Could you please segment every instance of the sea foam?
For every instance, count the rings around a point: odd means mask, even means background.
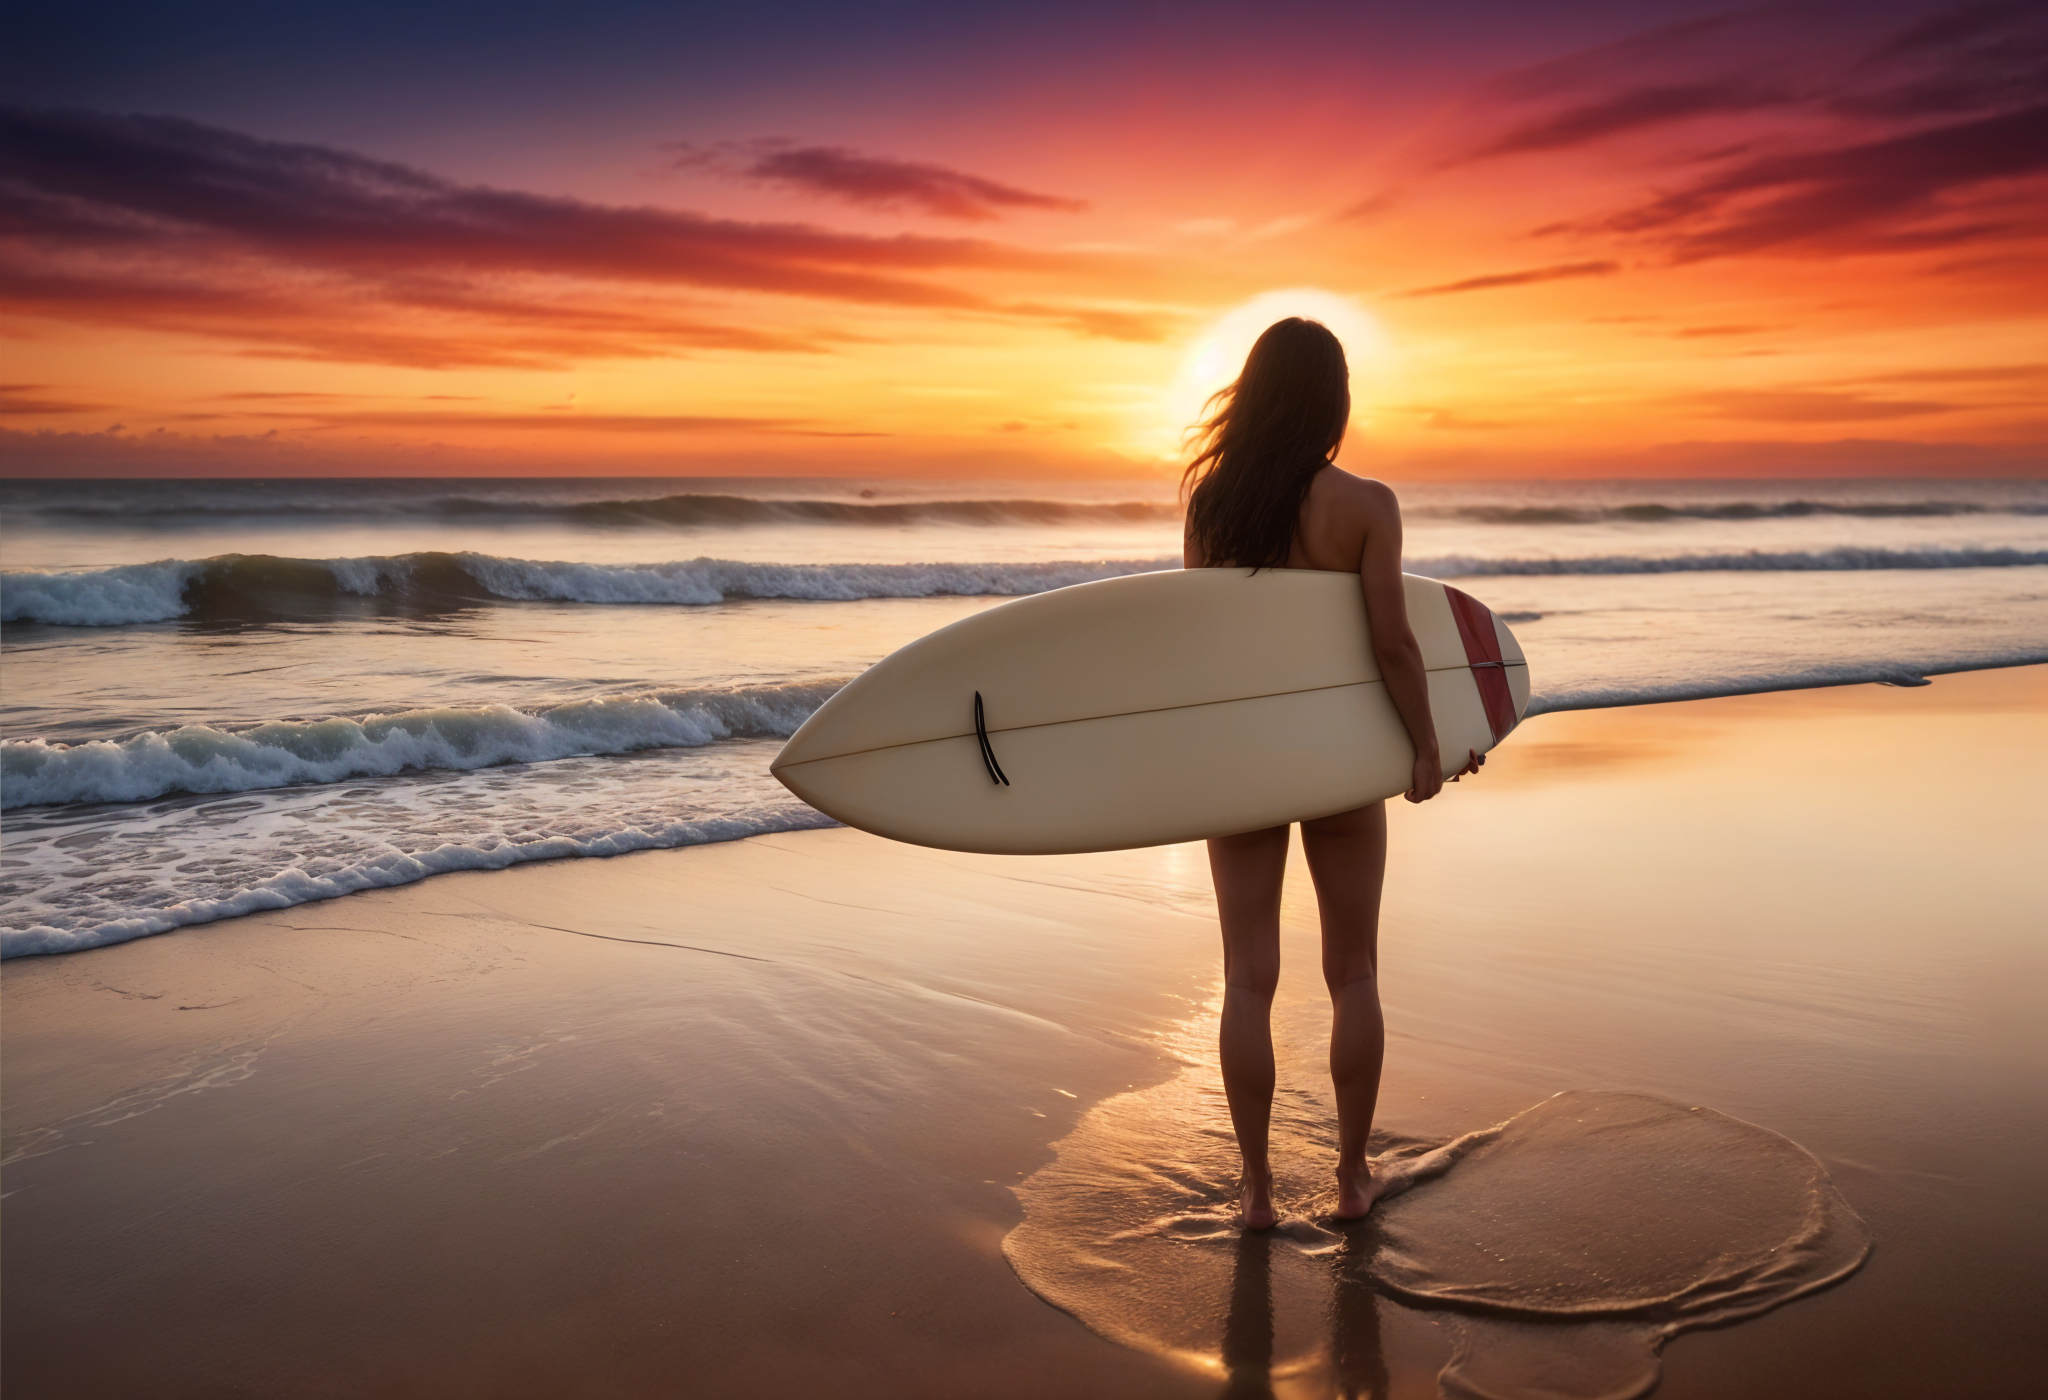
[[[416,770],[460,770],[656,748],[700,747],[728,738],[785,738],[842,683],[835,681],[735,688],[640,692],[520,709],[505,705],[419,709],[349,718],[278,720],[247,727],[221,728],[203,724],[70,745],[31,738],[0,741],[0,807],[143,801],[174,793],[227,793],[395,774]]]
[[[606,856],[735,840],[775,832],[836,825],[821,814],[795,805],[742,818],[725,817],[697,820],[652,821],[586,835],[541,833],[528,838],[479,842],[449,841],[417,852],[388,848],[356,860],[311,870],[295,865],[243,887],[216,894],[177,899],[162,885],[150,885],[121,916],[66,924],[35,922],[23,927],[0,929],[0,959],[76,951],[109,945],[258,911],[286,908],[367,890],[409,884],[441,873],[504,869],[516,864],[573,857]]]
[[[629,565],[529,560],[474,553],[422,552],[403,555],[307,560],[240,554],[69,572],[8,571],[0,577],[0,622],[111,626],[174,619],[258,619],[318,614],[352,599],[377,600],[402,609],[443,610],[502,601],[542,601],[605,604],[710,605],[747,598],[834,601],[945,596],[1018,596],[1105,578],[1179,566],[1178,558],[1057,562],[871,564],[777,564],[708,559]]]

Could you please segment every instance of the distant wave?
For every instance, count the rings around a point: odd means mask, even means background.
[[[2020,567],[2048,565],[2048,550],[2002,548],[1952,548],[1894,549],[1843,547],[1817,551],[1753,551],[1659,555],[1628,554],[1557,558],[1492,558],[1481,556],[1444,556],[1404,561],[1407,571],[1428,577],[1610,575],[1737,571],[1742,572],[1796,572]]]
[[[475,553],[422,552],[395,556],[306,560],[257,555],[226,555],[198,561],[170,560],[76,572],[9,571],[0,575],[0,622],[95,626],[143,623],[186,617],[201,620],[255,620],[316,614],[357,598],[398,610],[434,611],[505,601],[707,605],[746,599],[853,600],[942,596],[1018,596],[1100,579],[1178,567],[1177,558],[1067,562],[888,564],[776,564],[703,559],[635,566],[523,560]],[[1880,549],[1843,547],[1831,550],[1537,558],[1454,555],[1406,561],[1410,572],[1438,578],[1496,575],[1604,575],[1723,571],[1770,572],[1983,568],[2048,565],[2048,550],[1977,548]]]
[[[557,523],[595,527],[732,527],[781,524],[897,527],[930,523],[978,526],[1143,523],[1171,522],[1181,517],[1177,503],[1152,501],[1074,502],[1044,499],[959,499],[891,502],[761,497],[692,493],[585,501],[495,498],[455,495],[424,499],[322,499],[306,496],[266,500],[224,491],[221,500],[174,499],[142,504],[103,502],[24,503],[23,508],[49,519],[127,524],[175,524],[206,520],[303,518]]]
[[[425,552],[393,556],[307,560],[258,555],[226,555],[198,561],[171,560],[76,572],[9,571],[0,575],[0,622],[101,626],[173,619],[262,619],[329,610],[349,599],[375,600],[399,609],[439,610],[499,601],[559,601],[604,604],[715,604],[731,600],[782,598],[826,601],[941,596],[1017,596],[1092,580],[1179,566],[1177,559],[1037,563],[781,564],[702,559],[643,565],[609,565],[524,560],[472,553]]]
[[[29,495],[11,503],[13,509],[54,521],[169,527],[239,520],[373,521],[568,525],[595,528],[708,529],[787,524],[852,527],[1170,524],[1182,516],[1177,501],[1081,502],[1039,498],[910,500],[904,501],[762,497],[694,492],[577,501],[543,496],[382,494],[377,489],[329,494],[266,483],[264,490],[168,491],[151,500],[39,500]],[[1595,504],[1433,503],[1425,497],[1407,503],[1409,517],[1486,525],[1641,524],[1688,521],[1753,521],[1820,517],[1927,518],[1991,515],[2048,516],[2048,501],[1793,499]]]
[[[2048,502],[1987,503],[1949,500],[1840,502],[1797,500],[1789,501],[1743,501],[1687,504],[1634,503],[1606,506],[1480,504],[1448,506],[1413,504],[1403,508],[1409,518],[1448,519],[1480,524],[1526,525],[1604,523],[1652,524],[1669,521],[1748,521],[1837,516],[1859,518],[1931,518],[1997,514],[2027,516],[2048,515]]]
[[[0,740],[0,807],[144,801],[175,793],[225,793],[339,781],[428,769],[463,770],[592,754],[617,754],[652,748],[698,747],[728,738],[787,738],[842,682],[830,681],[722,689],[651,691],[516,709],[507,705],[421,709],[351,719],[285,720],[227,728],[198,724],[111,740],[66,744],[36,738]]]

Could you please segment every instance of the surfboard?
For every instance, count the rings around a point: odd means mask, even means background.
[[[1410,784],[1414,749],[1377,669],[1357,574],[1293,570],[1192,569],[1139,574],[1068,587],[1009,602],[931,633],[891,654],[838,691],[795,732],[770,769],[801,800],[845,824],[909,843],[972,853],[1061,854],[1166,844],[1327,816],[1401,793]],[[1409,620],[1421,647],[1446,776],[1503,740],[1528,709],[1527,659],[1507,626],[1474,598],[1436,581],[1404,574]]]

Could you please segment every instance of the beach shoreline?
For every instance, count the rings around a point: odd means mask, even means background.
[[[86,952],[5,964],[6,1380],[14,1394],[400,1395],[1207,1394],[1257,1381],[1224,1345],[1178,1358],[1109,1342],[1023,1288],[1001,1252],[1024,1213],[1013,1187],[1047,1164],[1097,1105],[1169,1082],[1197,1059],[1219,969],[1200,847],[1039,859],[947,855],[832,830],[463,874],[225,921]],[[1383,953],[1391,1036],[1383,1125],[1443,1137],[1507,1118],[1561,1089],[1621,1089],[1705,1104],[1784,1134],[1818,1156],[1878,1238],[1872,1264],[1848,1283],[1735,1327],[1681,1336],[1666,1349],[1662,1396],[1881,1394],[2022,1388],[2048,1374],[2048,1341],[2022,1304],[2048,1225],[2027,1183],[2043,1145],[2037,879],[2048,667],[1950,676],[1914,691],[1865,687],[1542,716],[1441,803],[1396,814]],[[1430,1395],[1453,1343],[1443,1317],[1378,1298],[1323,1357],[1269,1383],[1288,1393],[1331,1393],[1368,1330],[1388,1395]],[[1314,1098],[1313,902],[1297,873],[1289,888],[1282,1078]]]

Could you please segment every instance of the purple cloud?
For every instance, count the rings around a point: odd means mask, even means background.
[[[1980,219],[1930,225],[1913,222],[1950,215],[1956,208],[1955,196],[1981,192],[1986,185],[2037,177],[2048,170],[2048,103],[2022,110],[1920,130],[1907,135],[1749,160],[1671,193],[1610,216],[1571,227],[1649,237],[1663,243],[1680,262],[1741,254],[1796,244],[1914,247],[1940,246],[2023,229]]]
[[[803,224],[741,221],[664,208],[620,206],[460,183],[403,165],[317,145],[270,141],[178,118],[0,106],[0,306],[15,314],[182,331],[243,341],[248,354],[420,365],[552,365],[592,356],[650,357],[700,349],[756,351],[825,350],[847,336],[721,324],[666,300],[672,290],[715,289],[849,303],[1057,318],[1084,333],[1098,333],[1085,316],[1000,303],[944,279],[988,270],[1074,272],[1103,260],[1030,252],[979,239],[850,234]],[[1041,198],[991,184],[978,198]],[[617,291],[566,293],[563,281],[605,284]]]
[[[867,155],[841,147],[796,145],[764,141],[702,148],[681,143],[670,146],[679,167],[708,169],[742,179],[770,183],[859,205],[884,208],[908,208],[939,217],[968,221],[993,221],[1009,210],[1024,209],[1076,212],[1086,207],[1085,202],[1031,191],[942,166]]]
[[[1461,159],[1470,160],[1573,148],[1632,132],[1704,116],[1750,111],[1786,103],[1785,93],[1742,79],[1634,87],[1568,106],[1521,123],[1480,145]]]

